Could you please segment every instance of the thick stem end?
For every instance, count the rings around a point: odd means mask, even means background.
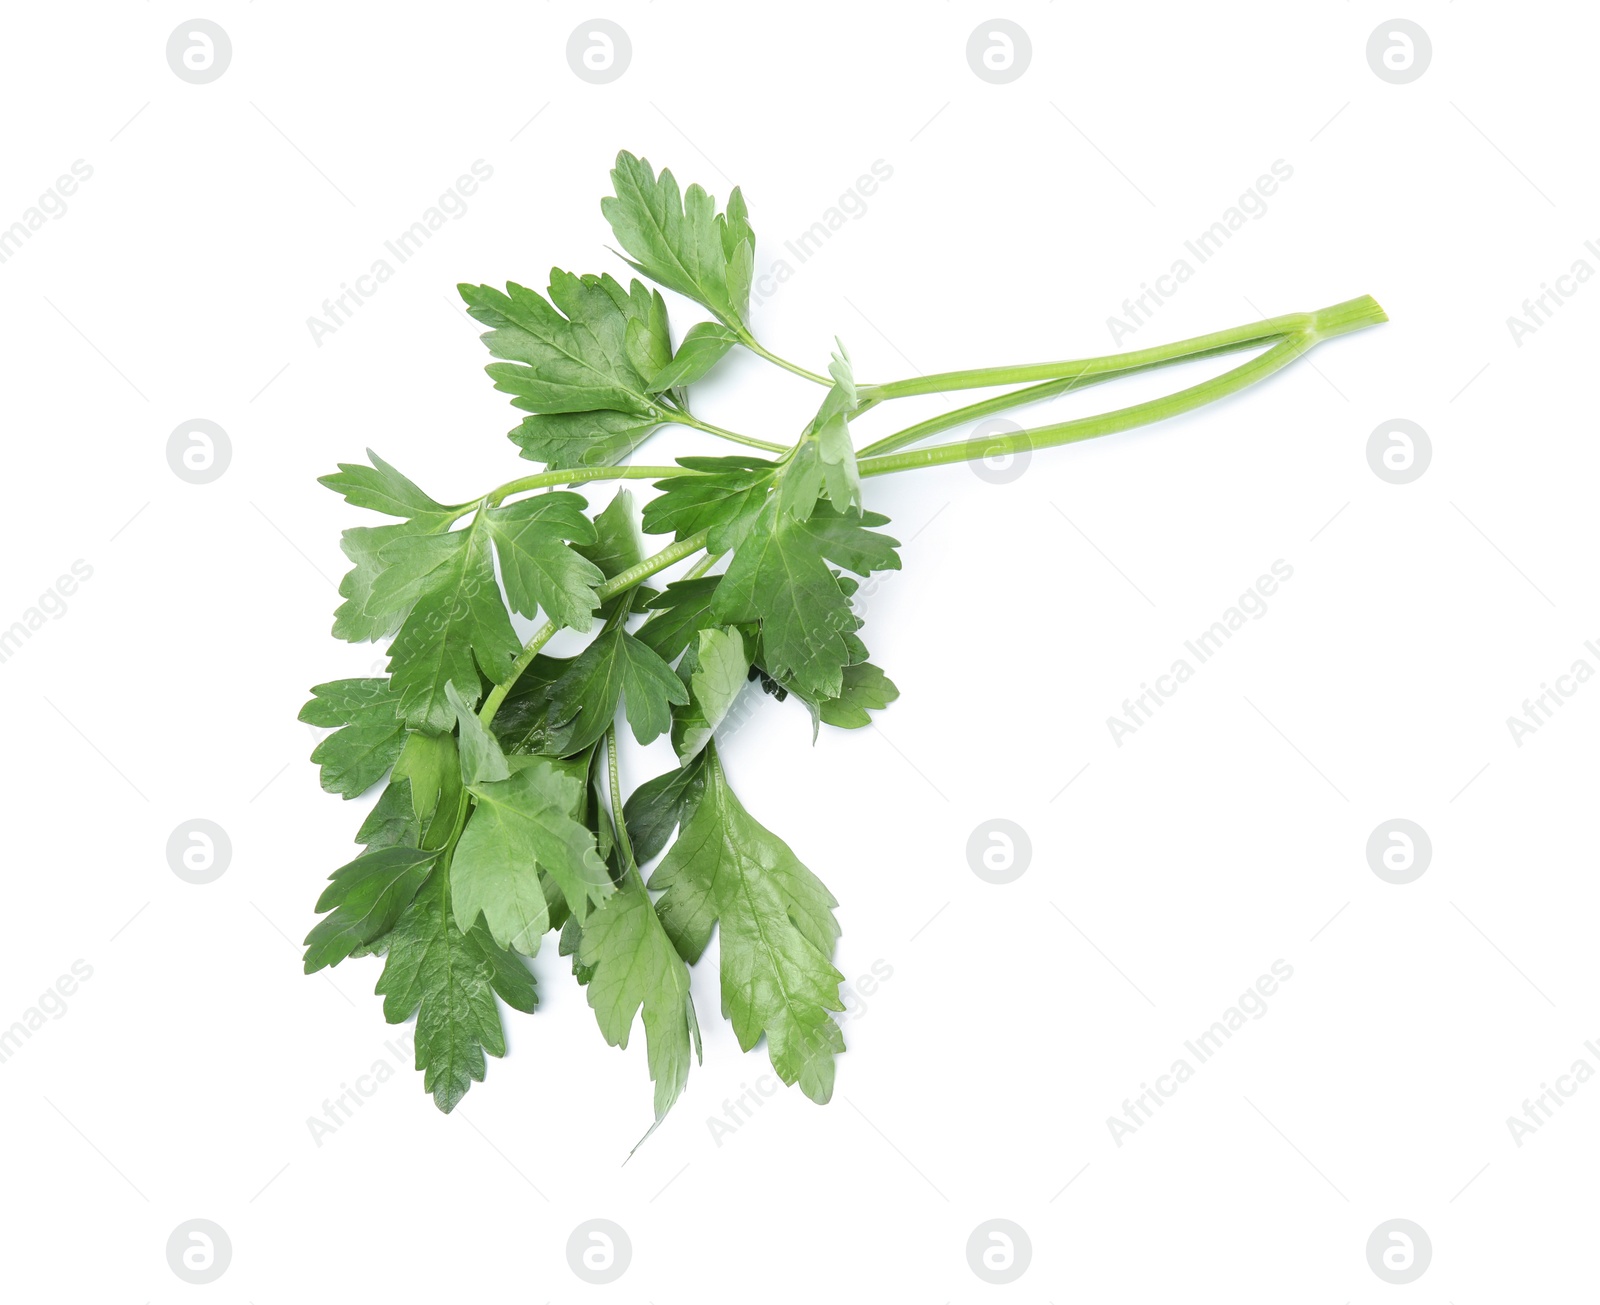
[[[1369,294],[1315,311],[1311,316],[1310,330],[1318,340],[1324,340],[1387,322],[1389,316]]]

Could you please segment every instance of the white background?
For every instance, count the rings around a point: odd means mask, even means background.
[[[1388,4],[1011,4],[1033,47],[1027,73],[1006,86],[979,80],[964,53],[987,4],[611,4],[633,59],[615,83],[586,84],[567,66],[567,36],[595,11],[568,3],[423,7],[214,3],[233,62],[208,86],[179,80],[164,51],[187,6],[13,6],[0,52],[0,226],[18,219],[79,158],[94,175],[0,270],[7,499],[0,626],[12,623],[79,558],[94,574],[0,670],[6,732],[7,896],[0,1027],[82,959],[94,974],[0,1069],[6,1162],[0,1278],[13,1299],[91,1301],[425,1299],[445,1291],[523,1301],[962,1300],[1511,1301],[1589,1295],[1600,1085],[1587,1084],[1519,1148],[1505,1122],[1598,1038],[1592,790],[1599,687],[1585,686],[1519,748],[1505,722],[1600,636],[1592,577],[1597,289],[1586,286],[1518,348],[1506,321],[1600,237],[1592,153],[1594,13],[1579,5],[1412,4],[1434,52],[1420,80],[1388,85],[1365,58]],[[508,1018],[511,1053],[444,1118],[408,1066],[318,1146],[306,1120],[388,1052],[371,959],[305,979],[295,945],[361,814],[320,790],[297,712],[311,683],[367,671],[379,653],[327,636],[351,509],[313,480],[370,445],[447,502],[523,473],[456,281],[542,281],[548,266],[619,271],[597,203],[618,147],[750,201],[760,272],[880,158],[894,175],[755,315],[768,346],[816,367],[838,333],[866,378],[1111,351],[1107,319],[1282,158],[1294,177],[1124,348],[1373,293],[1393,323],[1334,342],[1245,396],[1155,428],[1045,453],[1003,487],[958,466],[868,483],[905,559],[867,601],[867,641],[903,692],[877,728],[810,739],[802,709],[765,702],[724,751],[737,790],[840,898],[842,972],[893,971],[851,1020],[831,1106],[782,1091],[719,1145],[707,1121],[768,1068],[720,1020],[712,960],[694,972],[707,1056],[666,1125],[622,1168],[650,1113],[643,1049],[608,1050],[554,946],[536,960],[541,1010]],[[1121,748],[1105,723],[1279,558],[1295,570],[1268,606]],[[320,347],[306,322],[480,158],[494,169],[467,209]],[[1137,1133],[1116,1145],[1106,1123],[1280,957],[1294,978]],[[712,421],[787,438],[816,405],[809,386],[744,355],[725,362],[696,405]],[[226,1229],[233,1262],[213,1286],[187,1286],[166,1265],[167,1236],[191,1217]],[[1418,1282],[1395,1288],[1367,1267],[1368,1234],[1393,1217],[1427,1229],[1434,1258]],[[227,829],[233,860],[212,885],[182,883],[166,864],[167,835],[195,816]],[[1366,863],[1368,834],[1394,816],[1427,829],[1434,859],[1416,883],[1388,885]],[[1033,1243],[1027,1273],[999,1289],[968,1269],[967,1236],[991,1217],[1017,1222]],[[194,416],[227,430],[233,461],[213,484],[187,485],[166,464],[168,434]],[[1380,480],[1364,452],[1374,426],[1400,416],[1428,430],[1433,461],[1409,486]],[[591,1216],[627,1229],[632,1266],[608,1288],[573,1276],[565,1239]],[[986,884],[967,865],[968,835],[997,816],[1028,831],[1033,859],[1014,884]],[[1130,402],[1219,369],[1207,364],[1054,404],[1062,415]],[[947,405],[934,397],[862,421],[864,439]],[[670,764],[662,745],[626,760],[630,786]],[[723,449],[668,433],[647,459]],[[674,298],[678,334],[700,314]]]

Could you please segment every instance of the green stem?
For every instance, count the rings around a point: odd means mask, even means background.
[[[553,622],[548,621],[531,636],[514,662],[512,670],[508,677],[494,686],[479,711],[479,720],[487,727],[491,725],[495,715],[512,688],[543,647],[553,638],[559,627]]]
[[[939,415],[893,433],[859,450],[858,458],[888,453],[907,446],[929,435],[1001,412],[1139,373],[1259,346],[1263,341],[1248,340],[1222,345],[1196,353],[1133,366],[1122,371],[1079,374],[1004,393]]]
[[[774,453],[783,453],[788,451],[789,445],[775,443],[744,435],[702,420],[685,411],[678,410],[672,419],[675,423],[689,426],[707,433],[750,447]]]
[[[861,388],[862,399],[884,399],[973,388],[1079,377],[1107,372],[1118,373],[1198,355],[1304,334],[1324,339],[1388,320],[1384,312],[1369,295],[1312,312],[1288,314],[1156,347],[1100,357],[1018,366],[1006,366],[941,373]]]
[[[831,379],[817,374],[772,353],[765,348],[749,332],[740,332],[741,343],[750,351],[785,370],[826,387],[831,387],[833,383]]]
[[[602,602],[633,587],[650,576],[701,550],[705,545],[711,531],[707,529],[677,541],[619,573],[598,587],[595,593]]]
[[[724,554],[708,552],[706,556],[687,570],[681,578],[685,580],[697,579],[703,577]]]
[[[724,554],[708,552],[705,556],[684,572],[680,579],[687,581],[703,577]],[[664,610],[652,610],[645,616],[641,629],[665,614]]]
[[[625,866],[635,875],[639,874],[630,839],[625,828],[624,809],[620,781],[615,724],[605,734],[605,744],[607,751],[607,763],[611,802],[611,817],[619,848],[622,852]]]
[[[1116,410],[979,441],[972,440],[862,460],[857,464],[863,478],[924,467],[1017,453],[1099,437],[1169,418],[1205,405],[1257,383],[1296,359],[1318,341],[1313,335],[1294,335],[1280,341],[1266,352],[1233,369],[1200,384],[1151,401]]]
[[[538,489],[603,480],[656,479],[685,474],[687,469],[677,466],[602,466],[548,471],[528,475],[506,483],[490,491],[481,502],[488,507],[496,507],[509,495]],[[468,511],[480,505],[476,503],[461,505]]]
[[[433,842],[436,828],[442,829],[443,825],[439,823],[442,812],[436,814],[427,829],[421,842],[422,848],[429,849],[436,845],[441,851],[441,861],[448,871],[448,862],[465,823],[471,796],[463,786],[457,797],[457,805],[446,837],[436,843]]]
[[[649,576],[697,552],[704,547],[710,532],[710,528],[669,545],[657,553],[626,569],[596,588],[597,599],[603,602],[635,586]],[[548,621],[532,635],[515,661],[510,676],[494,686],[479,711],[479,719],[487,728],[517,681],[540,651],[554,636],[559,627]]]

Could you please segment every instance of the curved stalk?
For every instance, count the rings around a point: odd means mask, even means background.
[[[625,824],[624,815],[624,805],[621,789],[615,724],[605,734],[608,776],[612,809],[611,818],[618,846],[621,851],[624,864],[631,873],[638,876],[639,872]]]
[[[770,442],[741,434],[702,420],[683,410],[679,410],[671,419],[674,423],[688,426],[733,442],[764,451],[776,453],[788,452],[789,445]]]
[[[1193,353],[1135,365],[1122,370],[1073,375],[1012,391],[944,413],[893,433],[859,450],[857,457],[869,457],[898,450],[928,436],[968,422],[1102,383],[1165,367],[1257,347],[1265,341],[1250,339],[1225,344]]]
[[[1310,334],[1322,339],[1386,321],[1388,317],[1369,295],[1311,312],[1288,314],[1151,348],[1098,357],[1018,366],[1006,366],[939,373],[860,389],[862,399],[885,399],[971,388],[1033,382],[1127,370],[1292,336]]]
[[[513,494],[539,489],[595,481],[633,479],[655,479],[693,473],[679,466],[602,466],[596,467],[563,469],[531,474],[503,484],[490,491],[480,502],[485,506],[494,507]],[[479,507],[479,502],[461,505],[465,511]]]
[[[1294,334],[1257,357],[1212,379],[1164,397],[1118,410],[1029,429],[983,441],[966,441],[861,460],[858,464],[860,475],[865,477],[1027,451],[1094,438],[1157,422],[1205,405],[1255,384],[1296,359],[1318,341],[1314,336]]]
[[[709,571],[724,554],[708,552],[706,556],[687,570],[681,578],[685,580],[689,580],[701,578]]]
[[[744,347],[759,356],[787,371],[826,387],[831,387],[833,383],[831,379],[817,374],[772,353],[765,348],[749,332],[740,332],[740,340]]]

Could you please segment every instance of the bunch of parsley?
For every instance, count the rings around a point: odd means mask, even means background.
[[[608,1043],[624,1048],[642,1013],[657,1123],[680,1095],[701,1045],[688,974],[718,931],[722,1008],[745,1051],[764,1037],[775,1073],[819,1103],[830,1099],[841,1037],[835,898],[783,841],[744,809],[719,759],[714,736],[748,681],[806,705],[815,727],[860,728],[898,692],[870,659],[852,603],[859,577],[901,566],[884,517],[863,509],[863,478],[1091,438],[1194,409],[1270,375],[1321,340],[1385,320],[1370,297],[1112,357],[953,372],[878,385],[858,384],[842,345],[823,376],[770,354],[752,334],[749,305],[755,239],[738,189],[721,212],[706,192],[622,152],[601,208],[634,270],[710,312],[674,345],[662,293],[636,280],[553,271],[546,295],[520,285],[459,287],[494,359],[486,371],[525,415],[510,437],[544,471],[507,482],[468,503],[442,505],[374,453],[321,480],[351,503],[394,520],[343,532],[349,561],[333,632],[345,641],[389,640],[388,675],[319,684],[299,719],[333,731],[313,751],[324,789],[353,799],[388,779],[355,838],[365,851],[332,874],[305,945],[307,973],[365,954],[384,957],[376,989],[391,1024],[416,1017],[416,1064],[440,1109],[450,1111],[505,1047],[500,1003],[531,1013],[538,1002],[529,958],[554,931]],[[687,389],[738,346],[824,387],[821,404],[791,445],[773,444],[711,424],[692,413]],[[1239,367],[1158,400],[990,439],[907,448],[940,431],[1107,379],[1251,347],[1264,350]],[[908,395],[1019,385],[855,449],[850,422],[878,404]],[[748,451],[655,467],[625,462],[667,423],[690,426]],[[640,745],[669,735],[679,764],[623,797],[617,760],[621,720]],[[599,512],[567,485],[648,478],[659,492],[638,513],[625,487]],[[541,651],[560,628],[594,636],[570,659]],[[692,563],[660,590],[642,582],[678,563]],[[525,643],[514,632],[511,613],[542,622]],[[639,531],[673,541],[647,556]]]

